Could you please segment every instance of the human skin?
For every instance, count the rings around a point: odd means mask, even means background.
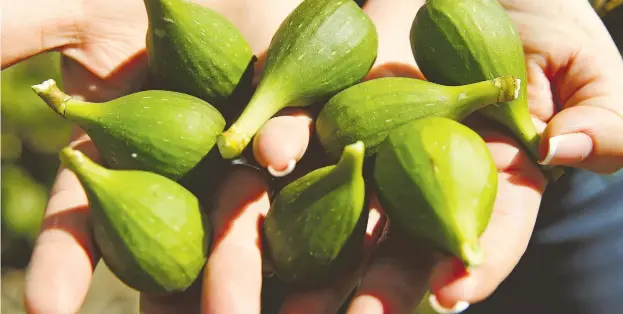
[[[616,138],[623,130],[623,63],[607,32],[585,0],[501,0],[518,28],[526,53],[530,107],[536,126],[543,131],[542,159],[553,165],[567,165],[605,173],[620,169],[623,164],[623,142]],[[475,303],[489,296],[513,269],[527,246],[539,208],[541,197],[547,182],[515,141],[483,124],[472,125],[486,139],[499,171],[499,190],[492,221],[480,240],[488,258],[485,264],[467,274],[454,258],[432,255],[392,232],[387,240],[377,244],[375,240],[386,220],[381,214],[371,215],[367,246],[371,249],[361,258],[368,263],[353,274],[347,274],[332,286],[304,293],[294,292],[285,299],[283,313],[326,313],[338,308],[355,282],[354,278],[360,278],[360,286],[348,313],[409,313],[430,286],[440,304],[449,308],[461,301]],[[112,99],[138,89],[145,70],[144,39],[147,23],[142,0],[35,0],[28,2],[3,0],[2,68],[40,52],[54,49],[63,52],[63,79],[67,93],[93,101]],[[142,296],[141,305],[145,313],[162,313],[185,306],[207,313],[259,313],[262,278],[262,251],[256,244],[259,237],[257,221],[269,211],[268,186],[257,173],[247,169],[237,169],[222,182],[215,207],[209,212],[219,239],[207,263],[201,293],[165,298]],[[29,266],[26,290],[26,304],[30,313],[74,313],[81,306],[91,280],[92,271],[99,259],[94,251],[86,223],[88,203],[80,184],[71,172],[61,168],[51,194],[44,223]],[[379,37],[378,58],[368,78],[391,76],[421,77],[410,50],[408,35],[412,20],[423,1],[403,0],[370,0],[363,9],[376,24]],[[266,124],[254,140],[254,155],[259,164],[280,171],[292,160],[298,161],[306,151],[313,119],[304,109],[281,113]],[[277,26],[300,1],[204,0],[200,2],[222,13],[238,26],[256,54],[262,56]],[[71,143],[97,159],[97,152],[80,130],[76,130]],[[553,141],[559,149],[547,159],[550,140],[564,134]],[[374,213],[383,213],[378,205],[373,205]]]

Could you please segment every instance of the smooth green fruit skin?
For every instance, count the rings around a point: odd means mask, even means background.
[[[523,82],[527,82],[527,68],[522,43],[512,21],[505,10],[497,0],[428,0],[418,12],[413,22],[410,35],[411,45],[414,57],[425,77],[429,80],[440,84],[451,85],[468,84],[505,75],[517,76]],[[529,113],[527,94],[527,88],[522,88],[517,100],[486,107],[477,111],[508,127],[525,146],[537,161],[539,157],[538,150],[539,136]]]
[[[242,114],[224,136],[234,139],[219,141],[219,149],[224,158],[231,158],[241,153],[251,139],[269,118],[285,107],[301,107],[326,101],[338,92],[359,82],[367,75],[376,59],[378,46],[378,37],[375,26],[371,20],[353,0],[305,0],[284,20],[276,32],[269,46],[263,72],[257,89]]]
[[[218,110],[199,98],[181,93],[157,90],[151,90],[134,93],[103,103],[85,103],[71,100],[66,103],[64,116],[69,119],[78,123],[88,134],[95,144],[106,164],[115,169],[142,170],[158,173],[177,181],[191,171],[208,153],[215,145],[217,137],[225,127],[225,120]]]
[[[285,20],[277,31],[269,47],[260,85],[254,97],[272,95],[278,103],[288,106],[305,106],[323,100],[358,82],[366,76],[375,61],[378,47],[378,36],[373,22],[353,0],[304,0]]]
[[[317,169],[294,181],[282,189],[276,197],[264,222],[264,232],[272,265],[277,276],[288,284],[311,287],[321,285],[335,273],[341,263],[349,261],[351,265],[356,262],[349,260],[347,254],[357,248],[362,246],[365,233],[365,221],[361,219],[365,203],[365,186],[362,173],[363,159],[363,142],[346,149],[354,148],[354,152],[348,152],[338,164]]]
[[[343,148],[354,141],[361,140],[366,144],[366,157],[374,156],[380,144],[390,131],[403,124],[412,120],[431,116],[437,116],[457,120],[461,120],[473,112],[502,99],[514,99],[520,86],[513,76],[507,76],[499,79],[458,86],[446,86],[418,79],[397,77],[390,77],[375,79],[360,83],[344,90],[331,98],[321,111],[316,121],[316,133],[325,150],[332,159],[338,159]],[[496,86],[496,81],[501,83]]]
[[[483,139],[476,133],[467,127],[453,120],[437,117],[431,117],[412,121],[401,126],[390,133],[380,147],[377,153],[374,171],[374,181],[378,190],[379,201],[392,222],[412,236],[428,240],[439,249],[459,257],[467,264],[478,263],[464,250],[464,246],[478,250],[478,239],[488,225],[497,193],[497,169],[490,153]]]
[[[145,0],[149,23],[146,42],[150,74],[155,81],[156,88],[186,93],[203,99],[224,112],[226,107],[234,105],[231,98],[238,89],[251,89],[251,76],[247,73],[252,71],[255,58],[249,44],[237,27],[219,13],[205,6],[184,0]]]
[[[149,293],[169,293],[184,290],[194,282],[206,262],[211,238],[211,229],[207,217],[202,211],[196,197],[177,183],[165,177],[153,173],[133,170],[110,170],[96,164],[79,152],[65,149],[61,153],[62,162],[77,175],[86,192],[89,202],[90,216],[95,242],[100,250],[104,261],[115,275],[128,286],[139,291]]]

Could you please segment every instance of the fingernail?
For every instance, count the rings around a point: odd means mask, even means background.
[[[313,119],[310,117],[306,115],[297,115],[293,117],[301,120],[310,125],[313,123]]]
[[[270,164],[267,168],[267,169],[270,174],[275,177],[283,177],[291,173],[294,169],[296,165],[296,160],[292,159],[288,162],[288,163],[287,167],[283,170],[278,170],[274,169]]]
[[[429,303],[432,309],[436,312],[440,314],[456,314],[460,313],[464,311],[468,308],[470,304],[468,302],[464,301],[460,301],[455,304],[452,308],[446,308],[439,304],[438,300],[434,294],[430,294],[429,299]]]
[[[556,136],[549,139],[547,153],[544,159],[538,163],[542,165],[547,165],[570,164],[580,162],[587,158],[593,150],[593,143],[591,137],[583,133],[570,133],[562,135]]]

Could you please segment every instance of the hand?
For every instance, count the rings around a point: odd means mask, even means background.
[[[71,0],[55,1],[39,0],[35,10],[13,1],[8,2],[15,7],[11,12],[21,12],[23,18],[40,14],[45,22],[22,25],[20,18],[10,19],[6,28],[28,34],[42,34],[39,41],[23,41],[3,34],[3,47],[6,41],[12,50],[3,51],[3,67],[48,49],[57,49],[63,53],[62,71],[65,90],[70,95],[92,101],[106,101],[135,91],[140,88],[145,78],[146,61],[145,52],[145,36],[147,28],[147,18],[143,0]],[[60,168],[47,208],[41,232],[37,240],[27,274],[25,301],[29,313],[75,313],[80,309],[91,282],[93,269],[100,259],[91,237],[87,223],[88,201],[79,181],[70,170]],[[219,313],[232,313],[233,309],[245,306],[251,309],[242,313],[259,312],[259,304],[251,301],[258,298],[261,285],[260,268],[253,262],[261,262],[259,254],[247,253],[250,269],[234,269],[237,274],[250,273],[249,277],[236,277],[235,273],[230,281],[231,258],[237,258],[237,252],[245,253],[244,248],[251,248],[255,234],[246,232],[243,222],[256,214],[255,210],[267,211],[266,199],[268,187],[247,171],[233,173],[240,184],[230,188],[241,192],[226,201],[242,207],[235,209],[222,204],[211,213],[212,218],[224,225],[213,224],[216,230],[223,230],[229,221],[219,220],[219,214],[226,210],[244,210],[244,215],[230,218],[243,227],[229,229],[214,248],[206,274],[211,277],[214,269],[224,269],[217,279],[211,278],[207,283],[204,307]],[[200,2],[222,13],[240,28],[255,53],[262,57],[274,32],[285,17],[299,2],[292,1],[285,5],[279,1],[204,1]],[[258,137],[254,153],[261,158],[263,165],[280,170],[286,167],[291,159],[300,159],[309,139],[311,121],[301,113],[294,113],[271,120]],[[145,313],[182,312],[200,307],[198,289],[192,289],[188,294],[163,298],[141,295],[141,306]],[[83,131],[76,129],[70,145],[77,147],[97,161],[98,153]],[[246,206],[246,193],[260,193],[264,198],[255,206]],[[221,295],[241,283],[240,296],[250,295],[249,302],[241,302],[236,294]],[[275,135],[271,129],[289,128],[291,137],[284,138]],[[33,29],[33,25],[41,26],[41,30]],[[229,198],[232,192],[222,191]],[[273,151],[275,146],[283,150]],[[249,230],[256,230],[254,224]]]
[[[529,73],[529,100],[536,127],[543,132],[543,159],[549,164],[579,167],[598,172],[613,172],[623,167],[623,142],[615,135],[623,130],[622,90],[616,86],[623,86],[623,64],[621,57],[603,25],[588,3],[581,1],[554,1],[500,0],[517,26],[524,45]],[[481,240],[488,259],[484,265],[467,273],[456,258],[445,258],[435,262],[432,267],[429,286],[439,304],[447,308],[464,308],[466,304],[478,302],[488,297],[513,269],[524,252],[531,235],[545,185],[545,179],[514,140],[483,125],[470,125],[480,133],[488,144],[499,170],[499,190],[492,219]],[[418,276],[408,275],[409,269],[390,266],[383,261],[386,272],[376,276],[395,290],[391,291],[374,283],[366,287],[364,275],[363,285],[351,308],[364,309],[355,305],[367,298],[367,313],[381,313],[383,307],[409,312],[413,299],[419,300],[422,282],[415,280]],[[378,17],[377,23],[383,40],[383,30],[390,29],[380,47],[379,59],[385,60],[388,55],[415,69],[400,38],[405,38],[406,32],[400,14],[413,16],[399,0],[394,5],[387,5],[385,14],[372,9],[372,1],[367,10]],[[547,158],[548,144],[555,135],[578,133],[552,140],[558,149]],[[404,265],[407,256],[396,253],[393,257],[394,263]],[[389,299],[375,296],[399,295],[405,298]],[[373,302],[377,304],[377,312],[371,311]],[[560,111],[555,104],[564,108]],[[399,76],[405,71],[397,71]]]
[[[543,133],[541,146],[542,164],[572,166],[600,173],[611,173],[623,168],[623,142],[619,135],[623,130],[623,59],[600,19],[587,1],[575,0],[531,1],[501,0],[516,24],[525,47],[529,76],[529,90],[533,116],[547,124]]]
[[[246,169],[231,174],[222,187],[220,200],[211,215],[215,225],[217,240],[206,269],[203,294],[204,310],[229,313],[235,309],[252,313],[259,312],[259,294],[261,286],[261,251],[257,244],[257,222],[269,208],[266,184]],[[60,170],[46,216],[46,221],[33,257],[27,290],[27,302],[32,312],[72,312],[79,308],[88,287],[92,270],[98,258],[94,256],[86,223],[86,198],[74,176],[66,170]],[[489,142],[502,174],[499,200],[491,226],[482,238],[485,249],[496,255],[489,259],[502,261],[458,281],[433,290],[442,304],[450,305],[459,300],[475,301],[488,295],[514,266],[528,241],[545,181],[525,157],[513,158],[522,154],[515,143],[499,135],[490,135]],[[84,17],[91,13],[101,18],[89,19],[80,28],[85,45],[81,50],[65,50],[64,74],[68,91],[91,100],[108,99],[130,92],[124,85],[142,75],[145,21],[142,6],[135,0],[132,5],[124,1],[125,12],[116,11],[107,13],[104,7],[91,11],[85,6]],[[417,269],[407,256],[398,253],[405,252],[399,237],[391,237],[377,252],[362,281],[362,286],[350,309],[350,313],[386,308],[410,310],[423,293],[426,275],[432,264],[424,260]],[[259,133],[254,142],[254,154],[259,163],[277,171],[286,169],[301,158],[307,147],[311,121],[308,114],[299,111],[270,120]],[[420,76],[412,59],[407,42],[392,40],[396,34],[406,34],[412,18],[420,4],[412,4],[414,11],[391,12],[390,6],[379,7],[380,1],[371,0],[365,9],[375,19],[381,37],[379,57],[370,77],[387,75]],[[291,3],[291,7],[277,6],[281,11],[268,13],[267,4],[250,10],[254,16],[252,20],[237,10],[237,4],[211,1],[211,6],[223,13],[241,29],[259,56],[264,51],[272,34],[285,15],[298,3]],[[311,293],[318,298],[324,296],[324,303],[293,294],[283,308],[302,309],[295,304],[316,304],[315,310],[322,312],[322,304],[340,304],[330,288],[327,293]],[[164,310],[180,300],[144,298],[144,309]],[[120,13],[114,21],[124,29],[122,42],[106,30],[110,22],[105,19]],[[433,278],[449,277],[452,260],[446,260],[436,266]],[[453,295],[452,291],[459,291],[464,282],[475,284],[472,297]],[[494,242],[503,229],[521,235],[499,245]],[[503,203],[504,195],[514,194],[507,199],[523,198],[529,210]],[[93,29],[101,29],[101,34],[90,38]],[[369,226],[381,226],[383,220],[379,219]],[[509,256],[501,248],[517,251]],[[74,144],[87,139],[78,135]],[[494,275],[491,280],[486,276],[487,270]],[[287,127],[289,132],[277,132]],[[273,13],[279,18],[269,18]],[[126,62],[134,57],[135,62]],[[235,187],[237,195],[232,196]]]
[[[476,302],[488,296],[511,271],[523,253],[531,234],[546,181],[538,169],[520,149],[518,144],[505,135],[479,127],[479,131],[488,143],[500,172],[498,200],[490,226],[482,238],[482,244],[488,256],[486,264],[466,276],[460,264],[453,258],[434,258],[432,253],[391,231],[386,240],[377,245],[380,229],[386,224],[378,203],[372,203],[365,252],[361,257],[361,267],[353,270],[327,287],[311,291],[289,291],[281,308],[281,313],[331,313],[337,311],[349,292],[358,284],[359,288],[348,310],[348,314],[367,313],[410,313],[430,286],[441,305],[451,307],[460,301]],[[223,246],[217,244],[209,260],[204,279],[203,301],[211,305],[214,312],[237,304],[242,312],[258,313],[261,279],[259,273],[262,268],[261,249],[258,245],[259,223],[270,209],[263,182],[258,179],[251,181],[239,171],[224,182],[213,220],[219,226],[232,226],[215,232]],[[379,36],[379,55],[367,79],[386,76],[422,77],[413,59],[408,39],[412,19],[423,2],[400,0],[370,0],[363,8],[375,22]],[[278,152],[297,147],[296,153],[314,154],[307,149],[308,132],[278,132],[284,130],[268,122],[259,135],[273,134],[255,139],[256,148],[261,141],[272,142],[275,146],[265,152]],[[303,121],[291,120],[293,125],[304,125]],[[262,158],[256,151],[256,159],[262,164]],[[225,244],[233,248],[226,253]],[[281,142],[272,139],[283,137]],[[234,187],[245,186],[244,190]],[[231,195],[235,189],[237,196]]]

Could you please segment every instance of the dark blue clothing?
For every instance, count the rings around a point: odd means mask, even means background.
[[[526,253],[515,270],[491,297],[480,304],[473,305],[464,313],[475,314],[573,314],[623,314],[623,170],[614,175],[602,175],[580,170],[568,169],[567,175],[548,187],[543,200],[534,234]]]

